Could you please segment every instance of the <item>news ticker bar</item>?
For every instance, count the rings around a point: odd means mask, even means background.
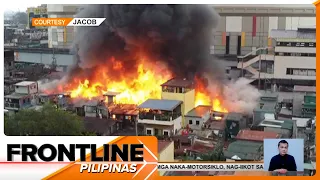
[[[154,163],[129,163],[131,162],[126,163],[120,162],[116,163],[116,162],[105,163],[97,162],[98,163],[92,162],[76,162],[76,164],[80,164],[80,173],[86,172],[90,173],[91,172],[102,172],[106,171],[113,172],[124,172],[123,169],[130,169],[130,168],[134,171],[138,164],[156,164],[158,171],[259,171],[263,171],[264,167],[263,163]]]
[[[36,26],[34,27],[41,26],[39,27],[46,26],[77,26],[77,27],[81,26],[86,27],[86,26],[90,27],[95,27],[99,26],[104,22],[106,18],[32,18],[32,26]]]

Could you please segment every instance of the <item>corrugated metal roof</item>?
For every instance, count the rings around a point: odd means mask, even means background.
[[[279,134],[278,134],[274,132],[257,131],[251,130],[240,130],[240,131],[236,137],[236,139],[241,140],[245,140],[258,141],[263,142],[263,140],[268,138],[270,139],[274,139],[279,137]]]
[[[161,85],[162,86],[180,87],[188,87],[193,85],[193,81],[185,79],[174,78],[169,80],[168,81]]]
[[[148,99],[143,103],[138,106],[138,108],[144,108],[158,110],[171,111],[181,104],[183,102],[181,101],[176,100],[172,100],[154,99]]]
[[[37,83],[34,81],[23,81],[15,84],[17,86],[26,86]]]
[[[4,98],[17,99],[24,98],[22,97],[27,97],[30,95],[17,93],[12,93],[12,94],[4,96]]]
[[[270,35],[270,37],[275,38],[288,38],[305,39],[316,39],[316,34],[312,32],[300,32],[296,30],[271,30]]]
[[[238,140],[238,141],[233,142],[229,145],[227,150],[224,153],[225,157],[230,158],[234,156],[236,156],[240,158],[242,160],[258,160],[258,159],[260,156],[262,150],[261,150],[263,146],[263,143],[261,142],[241,141]]]
[[[300,118],[292,117],[292,120],[295,120],[297,125],[297,127],[306,127],[307,126],[307,122],[311,119],[307,118]]]
[[[231,112],[232,113],[228,113],[226,120],[227,120],[230,121],[228,120],[236,121],[240,121],[242,118],[243,117],[241,113],[237,113]]]
[[[205,115],[205,114],[211,110],[211,106],[204,106],[200,105],[194,108],[190,111],[188,112],[186,116],[193,117],[200,117],[200,118]]]

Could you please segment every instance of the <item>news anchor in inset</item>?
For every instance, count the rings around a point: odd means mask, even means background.
[[[297,167],[296,165],[295,158],[287,153],[288,153],[289,144],[288,143],[286,140],[281,140],[278,144],[278,146],[279,154],[274,156],[271,160],[270,163],[269,167],[269,171],[277,172],[283,174],[287,174],[285,173],[290,172],[297,171]]]

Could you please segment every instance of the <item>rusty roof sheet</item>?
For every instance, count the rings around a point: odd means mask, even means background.
[[[168,81],[161,85],[162,86],[180,87],[189,87],[193,85],[193,81],[185,79],[174,78],[169,80]]]
[[[249,130],[240,130],[236,137],[236,139],[241,140],[258,141],[263,142],[264,139],[273,139],[280,138],[280,135],[274,132],[259,131]]]

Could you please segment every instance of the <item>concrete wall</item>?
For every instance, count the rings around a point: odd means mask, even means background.
[[[158,157],[159,161],[160,162],[174,162],[174,142],[172,142],[163,150],[162,151],[161,153],[160,151]],[[165,172],[166,171],[159,171],[159,175],[162,176]]]
[[[17,52],[15,52],[15,61],[27,62],[34,63],[41,63],[47,65],[51,65],[53,60],[53,54],[35,53]],[[57,65],[66,66],[72,65],[74,61],[73,55],[65,54],[55,54],[55,58],[57,63]]]
[[[48,30],[48,47],[51,48],[67,48],[71,47],[73,42],[74,36],[74,27],[49,27]],[[69,4],[48,4],[47,9],[49,18],[73,18],[78,11],[79,7],[79,5],[73,4],[75,5]]]
[[[253,34],[254,24],[254,16],[243,16],[242,17],[240,13],[239,16],[221,16],[218,26],[214,34],[213,47],[214,54],[226,54],[226,36],[230,36],[229,45],[229,54],[237,54],[237,49],[238,43],[241,47],[241,55],[244,55],[250,52],[254,49],[261,47],[265,47],[269,46],[274,45],[274,41],[268,41],[269,36],[269,32],[273,29],[278,29],[295,30],[299,27],[306,27],[315,26],[316,21],[314,17],[279,17],[275,14],[271,16],[257,16],[255,30],[256,28],[256,35]],[[241,42],[238,42],[238,36],[241,36]]]
[[[182,109],[181,111],[183,116],[182,117],[182,127],[185,127],[184,121],[185,123],[185,119],[184,115],[195,107],[195,90],[192,90],[186,93],[178,93],[162,92],[161,98],[163,99],[174,100],[178,100],[183,102],[182,107],[181,105]]]
[[[315,69],[316,65],[316,58],[314,57],[308,57],[290,56],[275,56],[274,67],[274,78],[283,79],[288,79],[307,80],[315,80],[316,78],[316,76],[311,76],[293,75],[287,75],[287,68],[296,68],[311,69]]]

